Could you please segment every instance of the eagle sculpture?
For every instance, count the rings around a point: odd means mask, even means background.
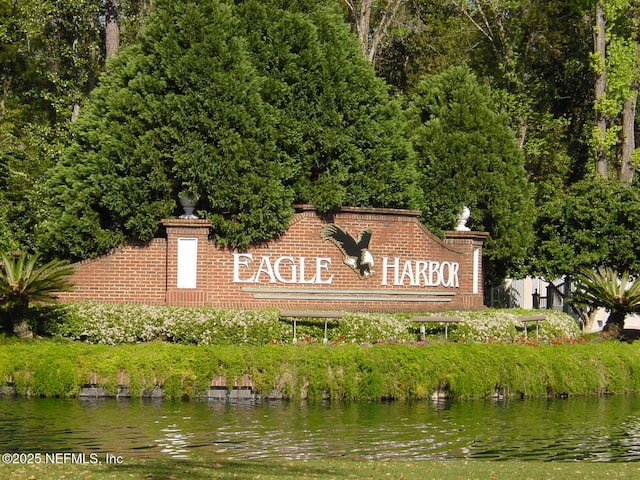
[[[333,224],[328,224],[323,227],[320,235],[323,240],[327,240],[335,244],[344,255],[343,262],[357,273],[363,279],[371,277],[374,273],[371,267],[374,265],[374,258],[368,249],[372,234],[371,229],[366,229],[360,232],[356,241],[345,229]]]

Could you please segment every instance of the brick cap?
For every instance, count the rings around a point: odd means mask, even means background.
[[[388,208],[355,207],[349,206],[344,206],[335,211],[330,213],[349,213],[366,214],[389,215],[419,217],[422,212],[418,210],[412,210]],[[297,212],[316,211],[318,210],[314,205],[308,204],[295,204],[294,208]]]
[[[444,234],[446,240],[453,239],[461,239],[480,240],[484,241],[490,235],[489,232],[475,231],[459,231],[454,230],[450,231],[445,231]]]
[[[161,222],[165,227],[196,227],[200,228],[205,227],[210,227],[211,225],[210,221],[206,219],[187,219],[174,218],[170,219],[162,219]]]

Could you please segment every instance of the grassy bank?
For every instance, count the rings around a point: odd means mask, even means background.
[[[536,479],[581,480],[587,478],[639,478],[640,466],[632,462],[626,463],[524,462],[511,461],[495,462],[471,461],[423,462],[363,462],[334,459],[324,459],[320,461],[229,461],[218,459],[177,461],[173,460],[125,459],[122,465],[0,465],[0,477],[9,479],[28,478],[63,478],[67,480],[94,479],[126,480],[136,479],[177,478],[186,480],[199,479],[259,479],[263,480],[312,479],[316,480],[345,479],[384,479],[425,480],[436,479],[449,480],[494,479],[502,480],[525,479]]]
[[[640,351],[635,344],[609,342],[552,345],[486,344],[457,344],[400,345],[386,344],[363,346],[344,344],[329,346],[307,345],[229,346],[191,346],[156,342],[130,345],[111,346],[39,339],[28,341],[6,340],[0,347],[0,384],[14,387],[18,394],[40,396],[76,396],[84,384],[92,383],[115,395],[119,384],[127,385],[133,397],[162,386],[164,396],[170,398],[190,398],[203,395],[214,378],[224,378],[229,386],[247,374],[252,379],[254,391],[266,395],[275,390],[290,399],[327,397],[334,400],[359,401],[377,401],[381,399],[424,399],[439,391],[456,398],[481,398],[499,393],[508,396],[538,397],[543,396],[640,393]]]

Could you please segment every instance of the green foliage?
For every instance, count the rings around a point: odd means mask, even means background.
[[[601,268],[596,270],[584,269],[576,276],[576,289],[571,299],[572,303],[580,307],[603,308],[609,311],[610,315],[605,326],[605,331],[613,329],[619,329],[623,328],[626,315],[640,312],[640,278],[632,279],[628,272],[620,273],[610,268]],[[621,332],[616,332],[617,336]]]
[[[346,27],[336,2],[305,0],[287,2],[254,0],[239,3],[238,16],[259,71],[268,77],[262,93],[266,101],[277,109],[279,128],[276,139],[281,149],[294,155],[298,166],[294,184],[297,202],[314,204],[323,213],[345,205],[377,207],[413,208],[419,204],[414,179],[416,175],[409,143],[404,137],[399,105],[389,100],[386,85],[376,76],[370,64],[364,59],[356,39]]]
[[[276,391],[290,399],[313,399],[328,398],[335,401],[379,401],[383,399],[426,399],[439,390],[454,398],[490,398],[498,392],[508,397],[544,397],[548,396],[639,393],[640,389],[636,373],[640,354],[635,346],[617,342],[605,342],[575,345],[538,346],[494,344],[458,344],[425,346],[379,345],[364,347],[347,344],[329,347],[307,346],[190,346],[154,343],[113,347],[72,342],[37,341],[21,342],[5,342],[0,352],[0,386],[5,386],[10,379],[19,395],[74,396],[89,381],[115,395],[118,384],[128,386],[131,396],[143,396],[158,387],[164,387],[165,398],[190,398],[204,394],[212,378],[223,376],[229,386],[246,374],[252,378],[255,392],[266,395]]]
[[[564,194],[560,193],[543,205],[537,219],[536,227],[538,240],[533,247],[528,259],[528,263],[532,272],[548,278],[557,278],[564,275],[572,276],[581,270],[602,267],[609,267],[620,272],[627,271],[634,275],[640,273],[640,241],[635,233],[640,217],[640,197],[636,188],[629,188],[617,182],[598,179],[586,179],[575,184]]]
[[[601,150],[610,161],[611,173],[620,168],[621,145],[626,141],[622,138],[621,120],[625,102],[633,98],[634,104],[638,91],[637,84],[639,63],[637,49],[638,24],[636,20],[638,5],[630,0],[603,0],[598,2],[602,9],[603,14],[605,46],[602,52],[598,51],[593,54],[591,63],[594,71],[605,79],[605,89],[600,98],[596,99],[595,110],[606,120],[604,129],[594,128],[590,140],[595,156]],[[616,174],[610,178],[617,178]]]
[[[39,254],[29,255],[23,253],[18,256],[11,255],[6,253],[0,253],[0,306],[7,307],[15,334],[22,337],[31,336],[31,332],[27,317],[29,306],[34,303],[45,303],[54,301],[56,293],[71,290],[72,284],[68,278],[73,272],[74,268],[65,261],[59,260],[52,260],[42,265],[38,265]]]
[[[101,304],[90,302],[84,302],[65,305],[67,316],[48,323],[45,330],[50,334],[95,343],[112,345],[154,341],[165,341],[183,344],[208,345],[223,345],[244,344],[263,345],[284,340],[290,333],[290,328],[286,323],[278,321],[277,311],[268,310],[260,312],[245,310],[230,310],[207,308],[164,307],[141,305],[113,304]]]
[[[166,2],[158,5],[137,45],[121,52],[93,94],[93,101],[87,105],[75,126],[75,144],[68,152],[64,162],[54,173],[51,187],[55,193],[53,205],[57,220],[48,230],[47,247],[77,258],[87,257],[107,250],[127,238],[147,241],[155,235],[160,219],[173,215],[179,191],[186,191],[200,197],[200,207],[209,214],[216,237],[220,242],[244,246],[253,238],[281,233],[291,213],[292,192],[281,183],[291,176],[290,160],[275,149],[268,140],[274,127],[273,117],[259,95],[262,79],[251,65],[244,41],[236,35],[237,23],[228,4],[212,1],[203,4]]]
[[[53,221],[45,225],[44,248],[78,259],[103,253],[126,239],[148,241],[156,234],[160,219],[177,214],[175,200],[182,191],[199,198],[198,213],[212,221],[212,236],[221,245],[239,248],[277,236],[286,230],[296,202],[314,202],[322,212],[344,205],[401,207],[415,205],[411,150],[402,133],[399,108],[390,101],[384,86],[366,62],[339,15],[321,2],[291,2],[285,7],[276,2],[232,2],[209,0],[202,2],[158,2],[135,46],[122,51],[109,67],[74,127],[74,142],[51,177]]]
[[[576,304],[597,308],[602,307],[612,312],[623,313],[637,313],[640,309],[640,279],[631,279],[630,275],[626,272],[619,273],[612,269],[602,267],[596,270],[583,269],[576,277],[576,290],[572,299]]]
[[[50,319],[43,327],[43,334],[100,344],[116,345],[126,343],[160,341],[196,345],[262,345],[290,343],[293,336],[292,320],[280,320],[277,310],[260,311],[156,306],[81,302],[64,305],[65,314],[50,315]],[[381,343],[414,343],[420,338],[417,325],[410,321],[408,314],[353,313],[345,312],[343,319],[327,321],[327,340],[332,343],[370,344]],[[523,336],[523,327],[517,320],[517,315],[525,313],[511,310],[488,310],[480,312],[451,312],[464,319],[463,323],[449,326],[450,340],[472,342],[511,342]],[[579,331],[573,319],[561,312],[545,311],[546,320],[540,323],[540,335],[547,339],[579,337]],[[296,334],[299,343],[318,344],[324,337],[324,319],[300,319],[296,323]],[[443,326],[434,326],[429,336],[431,341],[443,337]]]
[[[39,2],[0,2],[0,140],[0,243],[0,251],[34,247],[37,235],[36,224],[46,216],[42,199],[46,193],[42,186],[47,170],[55,161],[67,137],[68,125],[74,105],[84,96],[98,65],[94,54],[99,35],[97,24],[97,3],[93,0],[79,0],[71,2],[57,2],[45,0]]]
[[[336,334],[346,342],[357,343],[375,343],[379,341],[404,342],[415,339],[415,334],[412,330],[412,326],[408,320],[402,316],[389,314],[380,314],[346,313],[344,317],[339,323],[336,330]]]
[[[456,316],[461,317],[463,322],[449,326],[449,336],[452,341],[483,342],[516,342],[523,338],[524,325],[518,320],[518,316],[531,314],[531,311],[507,309],[498,311],[489,309],[484,311],[474,312],[456,312]],[[545,320],[539,322],[537,326],[537,333],[541,338],[549,340],[568,338],[578,338],[581,333],[577,323],[564,313],[553,310],[545,310],[540,312],[545,316]],[[536,326],[531,324],[528,327],[528,335],[531,337],[535,336]]]
[[[427,207],[421,219],[431,230],[438,231],[452,229],[463,206],[468,206],[471,211],[470,228],[491,233],[484,252],[491,262],[488,274],[490,278],[499,278],[519,265],[533,239],[532,220],[534,215],[531,186],[527,181],[523,166],[523,157],[508,126],[508,119],[499,113],[492,102],[490,90],[480,84],[476,77],[466,67],[454,67],[442,74],[428,78],[419,84],[408,108],[408,113],[414,146],[419,157],[418,164],[421,175],[421,187]]]

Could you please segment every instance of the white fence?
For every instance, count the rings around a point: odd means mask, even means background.
[[[548,282],[540,278],[534,277],[527,277],[522,279],[506,279],[503,285],[496,287],[492,287],[490,291],[489,306],[500,308],[521,308],[528,309],[547,308],[565,311],[571,310],[564,304],[563,295],[569,294],[570,286],[563,278],[552,282]]]
[[[527,277],[522,279],[506,279],[504,284],[490,289],[487,301],[488,305],[495,308],[504,308],[543,309],[548,308],[566,312],[577,320],[577,315],[564,301],[564,296],[569,296],[572,286],[564,278],[549,282],[537,277]],[[593,326],[593,331],[599,331],[606,321],[608,314],[605,310],[599,310],[596,316],[596,320]],[[626,318],[625,328],[640,328],[640,316],[631,315]]]

